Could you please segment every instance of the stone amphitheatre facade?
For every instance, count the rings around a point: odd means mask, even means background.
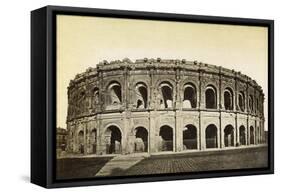
[[[76,75],[75,79],[70,81],[68,89],[68,107],[67,124],[68,134],[67,151],[71,153],[90,154],[127,154],[139,152],[157,153],[166,151],[181,152],[194,150],[219,149],[230,147],[246,147],[264,143],[264,112],[263,108],[264,96],[262,89],[256,82],[247,76],[233,70],[208,64],[181,60],[148,59],[144,58],[133,62],[128,59],[114,61],[110,62],[104,61],[98,64],[96,68],[89,68],[83,73]]]

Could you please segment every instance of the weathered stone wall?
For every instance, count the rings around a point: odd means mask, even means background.
[[[207,139],[206,128],[213,124],[216,128],[215,140],[209,140],[215,142],[217,148],[225,148],[225,138],[230,146],[241,146],[240,140],[245,138],[246,146],[252,144],[260,144],[264,142],[264,120],[263,109],[264,95],[262,89],[255,81],[239,72],[212,65],[182,60],[143,59],[132,62],[127,58],[122,61],[104,62],[97,64],[97,68],[89,68],[85,73],[79,74],[70,83],[68,89],[68,104],[67,127],[69,131],[68,140],[68,151],[73,153],[96,154],[108,154],[112,149],[119,153],[132,153],[136,151],[137,143],[137,130],[141,127],[147,131],[147,140],[143,140],[147,147],[147,152],[158,152],[162,150],[164,140],[160,128],[166,126],[172,130],[172,138],[167,141],[167,145],[172,144],[172,151],[180,152],[186,149],[183,142],[191,140],[183,139],[183,129],[188,125],[196,126],[196,138],[191,139],[196,143],[196,149],[201,150],[207,149],[206,145]],[[206,108],[210,100],[214,96],[214,108]],[[233,129],[229,135],[225,136],[226,128],[230,125]],[[241,125],[245,127],[245,137],[239,134]],[[227,90],[231,97],[226,99],[224,95]],[[207,96],[208,87],[214,95]],[[114,132],[117,139],[111,139]],[[245,107],[243,111],[240,105],[242,103]],[[185,88],[191,89],[185,94]],[[239,102],[239,95],[244,97]],[[226,103],[231,108],[225,108]],[[190,98],[191,91],[195,92]],[[254,131],[249,130],[252,126]],[[112,128],[117,128],[119,132]]]

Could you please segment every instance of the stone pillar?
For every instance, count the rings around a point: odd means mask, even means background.
[[[237,137],[236,139],[237,132],[236,125],[234,125],[233,134],[234,132],[233,136],[234,142],[234,148],[236,146],[237,142]]]
[[[221,120],[221,115],[219,118],[219,123],[217,131],[217,148],[222,148],[222,145],[225,143],[219,140],[222,139],[224,139],[219,137],[223,137],[224,133],[222,130],[224,129],[222,129]]]
[[[200,127],[201,134],[201,138],[200,136],[201,140],[201,150],[205,150],[206,148],[205,132],[205,130],[202,126],[202,123],[201,125],[201,129]],[[201,123],[201,118],[200,121]]]
[[[247,114],[247,124],[246,131],[247,129],[246,134],[247,134],[246,137],[247,135],[246,141],[246,145],[250,145],[250,130],[249,121],[249,117]]]
[[[83,133],[84,131],[83,144],[84,144],[83,147],[84,151],[83,149],[84,153],[82,154],[86,155],[87,153],[87,144],[88,146],[87,139],[87,124],[84,120],[82,124],[83,124]]]
[[[221,122],[219,128],[218,132],[219,130],[221,132],[220,135],[220,139],[218,140],[221,140],[217,142],[220,142],[220,146],[218,145],[219,148],[224,148],[225,147],[224,140],[224,130],[221,126]]]
[[[236,144],[240,145],[240,140],[239,136],[240,138],[240,133],[238,123],[237,113],[235,113],[235,128],[236,134],[235,138],[236,140]]]
[[[175,116],[175,132],[176,130],[175,137],[176,135],[175,141],[176,139],[175,143],[176,147],[175,151],[178,152],[182,151],[183,149],[183,119],[181,115],[181,111],[176,111]]]
[[[130,116],[127,114],[130,114],[126,111],[124,111],[122,117],[123,117],[123,134],[122,132],[121,146],[122,151],[120,152],[123,154],[129,153],[128,147],[129,139],[129,122]],[[122,129],[120,129],[121,131],[122,131]]]
[[[197,150],[201,150],[201,137],[200,139],[201,135],[201,132],[200,127],[201,129],[200,125],[200,121],[197,127],[196,125],[197,133],[196,131],[197,135]]]
[[[155,122],[156,116],[154,111],[152,111],[148,114],[150,114],[149,119],[150,117],[149,122],[149,142],[148,147],[149,153],[153,153],[159,151],[156,148],[156,147],[158,144],[158,140],[155,135],[156,133]]]

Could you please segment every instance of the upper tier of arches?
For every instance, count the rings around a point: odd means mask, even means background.
[[[193,64],[193,70],[190,62],[165,61],[159,60],[148,65],[149,59],[143,66],[137,65],[133,68],[128,70],[126,67],[132,67],[138,62],[130,64],[127,60],[125,66],[119,65],[118,68],[113,64],[106,64],[107,68],[115,66],[111,69],[106,69],[99,67],[97,72],[93,74],[87,69],[85,76],[78,76],[70,84],[68,88],[68,119],[90,114],[106,111],[121,111],[126,109],[139,111],[152,110],[172,110],[176,109],[187,110],[195,110],[197,109],[215,111],[220,110],[229,112],[234,111],[255,115],[263,116],[263,107],[264,95],[261,88],[254,81],[238,72],[227,70],[223,68],[210,65],[200,64]],[[187,67],[185,68],[181,67],[184,63]],[[102,71],[102,76],[98,73]],[[176,65],[177,62],[182,65]],[[152,65],[156,69],[151,68]]]

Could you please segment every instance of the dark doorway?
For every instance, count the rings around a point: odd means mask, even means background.
[[[217,148],[218,146],[217,130],[217,127],[213,124],[211,124],[207,126],[206,131],[206,148]]]
[[[84,132],[81,130],[78,134],[78,149],[79,153],[84,154]]]
[[[135,152],[147,152],[148,150],[148,132],[146,128],[142,127],[137,127],[135,130],[135,138],[136,136],[135,145]]]
[[[111,83],[113,84],[110,84],[109,88],[110,104],[115,105],[121,104],[122,102],[122,94],[121,85],[119,83],[115,82]]]
[[[252,125],[250,128],[250,144],[254,144],[255,143],[254,138],[254,128]]]
[[[122,151],[122,146],[121,144],[122,140],[122,136],[120,131],[118,127],[114,126],[110,126],[109,128],[108,126],[107,132],[110,136],[110,141],[108,145],[107,143],[107,153],[112,154],[120,154]]]
[[[184,95],[183,104],[183,108],[196,108],[196,102],[197,104],[196,95],[196,91],[194,86],[189,84],[187,84],[184,89]]]
[[[92,147],[92,153],[95,154],[96,154],[97,140],[97,130],[95,129],[93,129],[90,134],[90,143]]]
[[[164,106],[164,108],[172,108],[173,106],[173,88],[170,84],[166,83],[163,83],[160,85],[163,99],[164,100],[159,102],[163,104]]]
[[[145,85],[142,83],[138,83],[136,86],[136,88],[137,92],[136,90],[137,100],[138,98],[137,103],[137,108],[139,109],[143,108],[147,108],[147,104],[148,94],[146,85]]]
[[[208,86],[205,92],[205,96],[206,108],[211,109],[215,109],[217,108],[216,103],[216,93],[214,88],[210,86]]]
[[[244,95],[241,91],[239,94],[239,102],[238,102],[240,110],[243,112],[245,111],[245,100]]]
[[[224,93],[224,106],[226,110],[233,110],[233,95],[231,90],[229,89],[227,89]]]
[[[232,125],[227,125],[224,130],[224,143],[225,147],[230,147],[234,146],[234,129]]]
[[[165,125],[160,128],[160,134],[159,134],[162,139],[161,140],[161,151],[173,151],[173,129],[170,127],[166,125]]]
[[[194,125],[188,124],[190,125],[186,125],[183,131],[183,148],[184,150],[193,149],[197,149],[197,129]]]
[[[242,126],[244,125],[240,126],[239,131],[239,137],[240,145],[246,145],[246,130],[244,126]]]

